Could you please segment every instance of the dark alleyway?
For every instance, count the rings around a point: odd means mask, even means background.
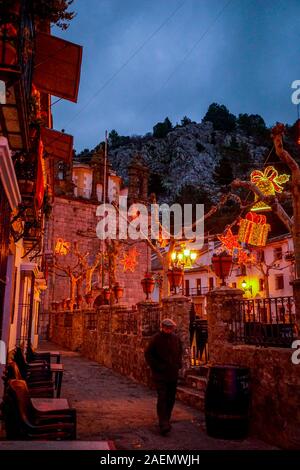
[[[64,373],[61,396],[69,399],[71,405],[77,409],[78,440],[113,440],[117,449],[193,450],[260,449],[272,449],[268,445],[254,438],[250,438],[243,441],[224,441],[211,438],[205,434],[204,414],[177,401],[173,413],[173,428],[169,436],[163,437],[159,434],[156,422],[155,409],[156,399],[155,392],[92,361],[85,359],[78,354],[70,351],[63,351],[59,348],[63,352]],[[43,343],[38,347],[45,350],[58,349],[55,345]]]

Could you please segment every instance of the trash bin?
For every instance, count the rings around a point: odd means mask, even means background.
[[[249,368],[229,365],[222,365],[218,366],[212,366],[209,371],[207,386],[205,394],[205,417],[207,434],[213,437],[224,439],[241,439],[246,437],[248,433],[249,423],[250,392],[249,388],[250,374]]]

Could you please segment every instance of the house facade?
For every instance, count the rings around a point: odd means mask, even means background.
[[[112,169],[107,158],[101,149],[93,154],[91,163],[74,162],[71,168],[64,168],[64,173],[59,167],[55,175],[55,193],[52,213],[46,225],[45,250],[48,259],[49,269],[48,288],[43,297],[41,328],[46,332],[49,321],[49,314],[56,302],[61,305],[57,308],[61,308],[65,299],[69,305],[71,293],[71,281],[65,271],[68,266],[73,266],[76,272],[76,260],[75,247],[81,255],[86,257],[87,265],[92,265],[98,255],[101,260],[93,272],[90,285],[88,285],[85,271],[75,286],[75,297],[80,300],[80,306],[85,307],[94,305],[98,306],[105,303],[104,290],[112,291],[116,282],[123,292],[120,302],[129,307],[144,299],[144,295],[141,283],[150,261],[147,256],[147,243],[142,240],[131,240],[117,241],[108,239],[104,240],[98,237],[97,228],[101,217],[97,215],[97,209],[104,203],[118,205],[119,195],[126,199],[129,206],[131,202],[144,201],[147,197],[147,170],[137,156],[130,166],[129,181],[128,186],[124,186],[122,179]],[[61,240],[70,247],[70,251],[64,256],[57,255],[56,245]],[[136,179],[144,183],[136,187]],[[75,308],[80,307],[76,303]]]
[[[274,238],[270,238],[265,246],[258,250],[254,250],[256,262],[243,265],[233,264],[229,275],[225,283],[231,287],[244,290],[244,299],[258,299],[280,297],[288,297],[293,295],[293,291],[291,283],[295,279],[294,268],[293,241],[290,234],[286,234]],[[221,285],[221,281],[216,275],[212,268],[212,258],[213,254],[220,244],[219,242],[210,241],[204,245],[203,249],[197,252],[197,259],[191,268],[185,270],[182,291],[185,295],[192,298],[195,308],[195,312],[201,317],[205,318],[206,314],[206,293]],[[153,296],[153,300],[158,300],[159,296],[158,287],[156,287]],[[159,273],[160,269],[155,262],[153,271]]]
[[[44,233],[46,220],[51,206],[54,185],[53,172],[55,162],[72,158],[73,137],[54,130],[51,109],[51,95],[77,102],[77,98],[80,75],[82,47],[50,35],[50,20],[41,16],[45,13],[37,8],[34,17],[28,1],[22,0],[13,0],[2,3],[0,19],[0,87],[1,93],[0,106],[0,315],[1,367],[5,365],[7,358],[16,346],[22,346],[25,351],[30,343],[37,347],[39,316],[42,292],[47,288],[47,273],[44,252]],[[61,73],[69,80],[58,80]]]

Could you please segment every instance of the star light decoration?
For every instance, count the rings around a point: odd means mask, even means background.
[[[139,255],[139,253],[136,249],[135,247],[126,252],[123,252],[123,257],[120,261],[120,264],[124,265],[123,266],[123,270],[124,272],[129,271],[134,272],[138,263],[137,259]]]
[[[230,227],[223,235],[219,235],[218,238],[221,242],[221,247],[216,252],[220,251],[220,253],[225,250],[228,254],[232,255],[234,261],[239,264],[252,264],[256,262],[256,258],[254,254],[247,250],[239,243],[238,239],[238,235],[233,234]]]

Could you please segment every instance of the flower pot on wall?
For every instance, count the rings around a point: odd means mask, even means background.
[[[125,289],[118,284],[120,283],[116,283],[113,288],[114,296],[117,304],[121,298],[122,298],[124,290]]]
[[[167,273],[167,275],[171,290],[175,290],[175,294],[178,287],[179,288],[182,284],[183,277],[184,273],[183,269],[178,267],[174,267],[173,269],[169,269]]]
[[[225,279],[229,274],[231,269],[232,263],[232,257],[229,255],[225,254],[221,254],[219,255],[213,255],[212,258],[212,266],[215,273],[222,281],[222,285],[225,285]]]
[[[147,272],[146,271],[145,276],[141,281],[141,283],[143,290],[143,291],[146,295],[146,300],[149,300],[149,295],[150,297],[154,289],[155,284],[155,280],[152,275],[152,274]]]
[[[109,301],[111,296],[111,290],[108,288],[107,288],[103,290],[103,297],[105,301]]]

